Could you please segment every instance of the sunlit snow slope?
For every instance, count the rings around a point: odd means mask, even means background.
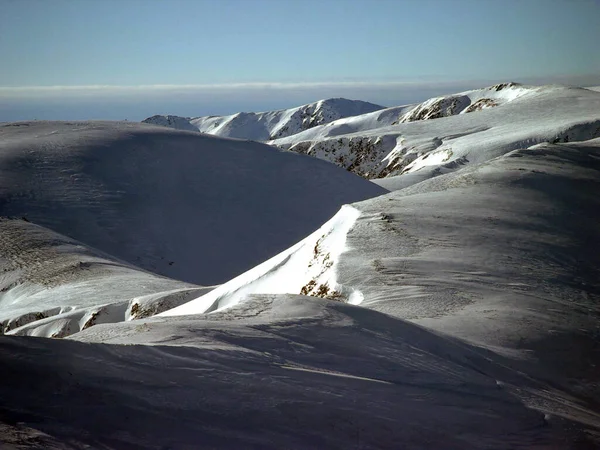
[[[143,124],[107,122],[24,122],[0,126],[0,216],[22,217],[150,271],[182,280],[207,285],[223,282],[281,251],[311,233],[334,215],[341,205],[384,193],[383,189],[322,161],[273,148],[264,144],[235,141]]]
[[[272,141],[271,144],[332,162],[353,172],[370,179],[409,174],[398,187],[403,187],[421,180],[457,169],[465,165],[486,161],[516,149],[547,141],[554,142],[566,142],[589,139],[600,136],[600,93],[588,89],[557,86],[522,86],[511,82],[486,88],[432,99],[421,104],[385,109],[368,114],[343,119],[290,136]]]
[[[0,218],[0,334],[25,334],[48,337],[63,337],[101,323],[110,323],[147,317],[179,305],[210,290],[148,273],[66,237],[23,220]]]
[[[390,176],[375,182],[394,190],[390,193],[328,163],[256,143],[229,140],[142,124],[108,123],[23,123],[0,127],[0,215],[15,217],[0,220],[0,322],[9,336],[1,336],[0,448],[197,448],[524,449],[592,449],[600,446],[600,196],[600,94],[591,90],[560,87],[527,87],[506,84],[407,107],[379,111],[299,133],[315,145],[338,139],[382,139],[381,148],[370,148],[346,168],[366,176]],[[186,280],[203,273],[227,275],[228,281],[211,289],[165,278],[137,268],[133,264]],[[399,165],[376,172],[396,157]],[[11,334],[67,338],[35,339]],[[291,136],[277,142],[296,145]]]
[[[0,442],[27,442],[45,449],[63,442],[63,448],[98,448],[191,449],[195,448],[326,449],[423,449],[438,448],[446,450],[584,448],[583,434],[571,422],[525,406],[514,393],[525,390],[531,398],[548,398],[547,407],[578,403],[548,384],[531,378],[492,354],[378,312],[330,301],[299,296],[258,296],[235,308],[203,318],[195,317],[148,319],[114,325],[96,325],[72,337],[80,342],[0,336],[0,363],[4,369],[0,395],[3,400]],[[582,405],[578,415],[593,421],[594,415]]]
[[[339,98],[331,98],[289,109],[256,113],[248,113],[242,112],[227,116],[213,116],[190,118],[157,115],[146,119],[143,122],[179,129],[194,130],[218,136],[263,141],[289,136],[297,133],[341,118],[359,115],[382,109],[385,107],[362,101]]]
[[[310,279],[308,270],[318,265],[317,275],[333,267],[335,287],[341,287],[337,300],[361,299],[361,305],[435,328],[487,346],[515,348],[562,333],[563,328],[570,332],[581,328],[581,339],[591,338],[598,320],[600,287],[600,256],[596,250],[600,239],[600,198],[595,194],[600,186],[600,139],[568,144],[542,144],[514,151],[490,161],[422,182],[411,187],[345,207],[319,230],[295,246],[204,296],[211,299],[220,294],[218,309],[230,307],[244,299],[236,293],[243,287],[245,293],[292,293],[295,285],[304,286]],[[206,312],[201,297],[162,315]],[[286,264],[294,267],[293,276],[287,275]],[[302,262],[296,259],[304,247]]]
[[[411,187],[346,207],[356,211],[350,219],[344,209],[318,234],[250,272],[197,299],[161,314],[165,316],[227,310],[250,300],[249,294],[286,292],[308,282],[311,265],[319,263],[317,242],[326,242],[336,229],[346,235],[342,251],[335,252],[330,260],[335,267],[336,300],[354,303],[454,336],[507,357],[530,361],[529,373],[550,381],[565,395],[577,398],[575,404],[591,406],[600,400],[597,344],[600,316],[600,200],[596,194],[600,189],[600,138],[590,141],[561,144],[546,143],[515,150],[490,161],[422,182]],[[524,400],[533,406],[566,417],[578,417],[580,422],[599,430],[600,416],[579,417],[576,405],[549,407],[546,400],[538,398],[528,399],[524,393]],[[303,266],[294,259],[302,245],[314,251],[314,257],[307,252]],[[287,274],[286,263],[294,267],[295,281]]]

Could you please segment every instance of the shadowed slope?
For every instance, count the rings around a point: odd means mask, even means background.
[[[94,447],[123,448],[319,448],[494,449],[517,448],[578,448],[581,436],[558,417],[548,423],[541,412],[530,410],[511,394],[513,383],[535,391],[547,387],[489,360],[466,345],[384,315],[347,305],[295,296],[252,297],[244,306],[205,318],[150,319],[127,324],[99,325],[73,337],[77,339],[118,343],[151,343],[163,345],[147,346],[82,344],[78,342],[0,338],[0,361],[6,369],[0,391],[4,420],[18,421],[66,442],[82,442]],[[593,417],[582,404],[581,417]],[[555,404],[565,400],[556,394]]]
[[[52,231],[25,221],[0,218],[0,333],[29,334],[48,337],[64,337],[100,323],[108,323],[147,317],[174,307],[211,290],[149,273]]]
[[[342,231],[346,236],[343,251],[335,255],[335,290],[353,294],[341,299],[443,332],[517,360],[529,360],[528,373],[551,377],[556,383],[593,403],[600,404],[598,385],[600,361],[598,325],[600,318],[600,254],[600,200],[596,194],[600,188],[600,138],[587,142],[564,144],[542,144],[512,152],[488,162],[429,180],[399,191],[351,205],[357,216]],[[262,271],[263,277],[232,280],[212,292],[172,310],[163,312],[163,316],[206,311],[205,300],[216,301],[220,313],[246,300],[238,294],[273,292],[275,287],[294,286],[288,279],[285,265],[292,265],[297,279],[305,276],[306,271],[290,258],[282,262],[274,258]],[[307,238],[309,250],[313,241],[325,242],[326,234]],[[317,260],[309,257],[302,260],[307,268]]]
[[[276,149],[262,144],[222,139],[142,124],[107,122],[30,122],[0,125],[0,215],[23,217],[148,270],[175,278],[207,285],[224,281],[284,249],[312,232],[331,217],[343,204],[382,194],[385,190],[327,163]]]

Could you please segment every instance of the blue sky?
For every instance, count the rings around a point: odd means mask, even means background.
[[[88,118],[131,118],[158,113],[195,115],[288,106],[319,99],[312,95],[356,97],[391,104],[436,92],[451,92],[454,86],[509,80],[530,81],[595,82],[594,75],[600,75],[600,58],[597,47],[600,38],[600,0],[369,0],[0,0],[0,103],[0,120],[24,119],[38,111],[39,118]]]

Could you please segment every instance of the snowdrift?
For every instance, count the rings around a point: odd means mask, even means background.
[[[346,235],[361,212],[346,204],[333,218],[312,234],[297,244],[250,270],[220,286],[210,293],[176,308],[165,311],[162,316],[173,316],[206,313],[222,310],[235,305],[252,293],[269,294],[299,294],[357,303],[356,293],[346,289],[336,282],[336,262],[345,248]]]

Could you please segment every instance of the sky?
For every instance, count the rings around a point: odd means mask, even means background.
[[[596,46],[600,39],[600,0],[144,0],[0,0],[0,121],[31,119],[78,119],[95,118],[140,120],[152,114],[204,115],[289,107],[328,97],[358,98],[390,106],[503,81],[520,81],[536,83],[600,84],[600,55]]]

